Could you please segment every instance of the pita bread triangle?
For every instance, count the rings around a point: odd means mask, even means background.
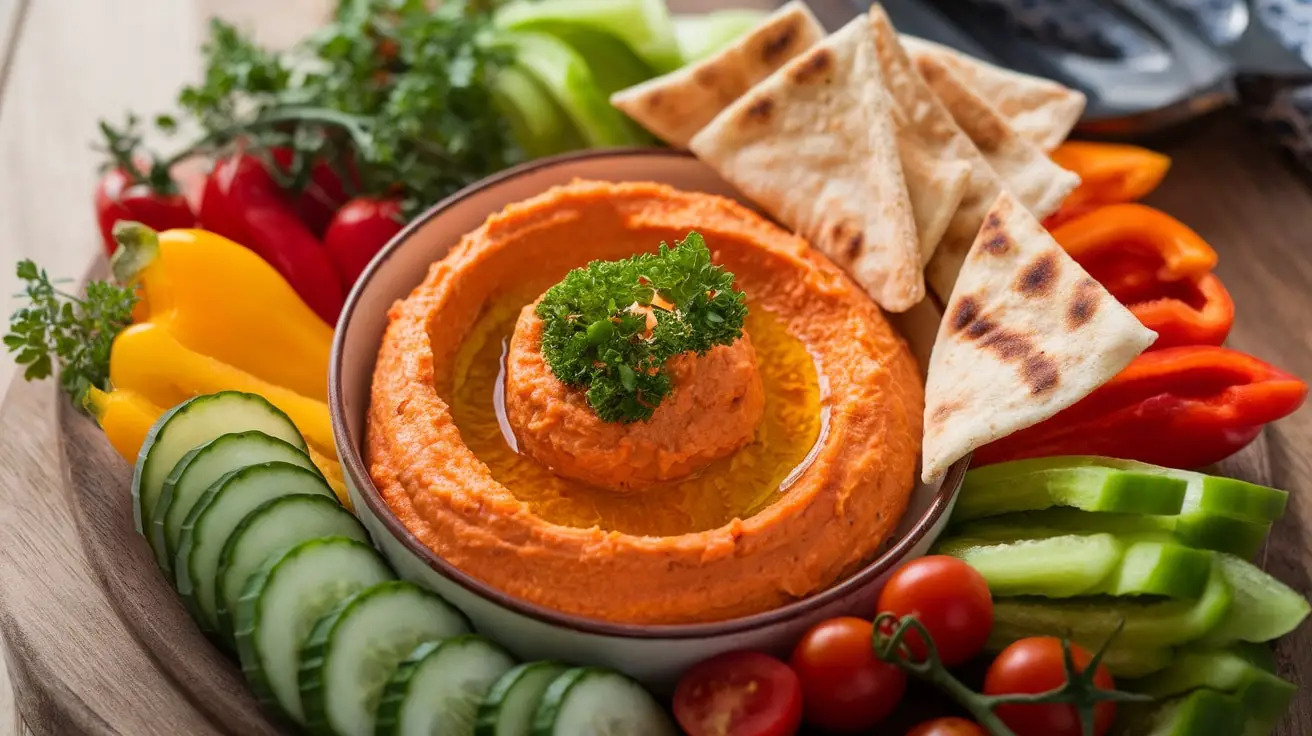
[[[1014,130],[1031,143],[1044,151],[1052,151],[1066,138],[1084,112],[1087,100],[1082,93],[1050,80],[998,67],[945,46],[910,36],[903,36],[903,44],[914,59],[933,58],[949,69],[970,88],[997,108]]]
[[[992,192],[994,196],[1003,187],[1040,220],[1057,209],[1061,203],[1079,184],[1079,177],[1055,164],[1045,153],[1026,141],[1010,128],[1005,118],[985,100],[973,92],[946,67],[934,58],[920,58],[917,65],[922,77],[986,161],[1000,187]],[[927,266],[926,277],[931,289],[942,298],[952,293],[955,279],[968,250],[973,242],[992,198],[964,198],[958,214]]]
[[[933,347],[927,376],[922,476],[927,483],[939,479],[951,464],[984,444],[1040,422],[1075,403],[1114,376],[1152,343],[1156,337],[1063,251],[1042,226],[1013,196],[1004,192],[993,206],[963,265]]]
[[[687,148],[691,138],[727,106],[792,58],[824,38],[825,29],[801,0],[793,0],[772,13],[757,26],[712,56],[665,75],[617,92],[610,97],[610,102],[646,129],[676,148]]]
[[[877,52],[867,19],[862,15],[785,65],[725,109],[690,141],[692,151],[736,187],[847,270],[885,310],[896,312],[907,310],[923,298],[924,289],[919,242],[897,146],[894,124]]]
[[[899,153],[921,248],[922,263],[927,262],[945,233],[971,183],[973,166],[987,167],[972,144],[920,76],[900,44],[897,34],[882,7],[874,5],[869,13],[870,29],[879,58],[885,85],[891,102]]]

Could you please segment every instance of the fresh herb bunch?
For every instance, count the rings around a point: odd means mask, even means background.
[[[198,128],[202,134],[164,159],[143,150],[139,138],[111,138],[112,128],[103,129],[116,162],[143,159],[155,170],[196,154],[218,156],[235,147],[261,157],[282,186],[295,190],[308,183],[313,165],[323,160],[334,167],[351,194],[399,197],[408,215],[468,184],[524,158],[495,102],[492,87],[497,70],[510,62],[509,51],[496,41],[487,4],[446,0],[434,11],[422,0],[340,0],[333,23],[284,56],[261,47],[233,25],[214,19],[204,51],[205,69],[201,83],[183,89],[179,97],[179,116],[158,115],[155,126],[165,134]],[[291,166],[273,166],[273,148],[291,149]]]
[[[28,381],[49,377],[58,363],[62,389],[77,402],[90,385],[108,390],[110,354],[113,340],[131,321],[131,312],[138,298],[132,289],[101,281],[87,283],[85,298],[59,291],[46,272],[30,260],[22,260],[17,267],[17,277],[26,283],[24,294],[30,304],[19,309],[11,316],[9,333],[4,336],[4,343],[9,352],[17,352],[15,363],[26,366],[24,376]]]
[[[541,350],[555,378],[571,386],[586,388],[589,405],[604,422],[630,422],[647,420],[673,386],[663,367],[669,359],[686,352],[704,354],[716,345],[728,345],[740,338],[747,310],[744,295],[733,288],[734,275],[711,263],[711,252],[700,234],[692,232],[672,248],[662,242],[656,254],[642,254],[619,261],[596,261],[573,271],[546,292],[535,311],[544,322]],[[655,326],[648,331],[648,312],[655,317]]]

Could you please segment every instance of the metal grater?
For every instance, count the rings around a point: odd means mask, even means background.
[[[1081,131],[1124,138],[1161,129],[1228,105],[1239,104],[1268,127],[1287,150],[1312,169],[1312,0],[884,0],[883,5],[900,31],[943,43],[993,63],[1057,80],[1086,92],[1089,100]],[[818,17],[832,30],[871,5],[869,0],[809,0]]]

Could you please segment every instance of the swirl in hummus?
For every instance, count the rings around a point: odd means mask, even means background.
[[[914,360],[874,303],[838,269],[806,243],[731,200],[649,183],[576,182],[508,207],[465,236],[410,295],[391,309],[373,381],[366,451],[371,476],[392,510],[414,535],[447,562],[509,595],[570,614],[623,623],[668,624],[715,621],[766,611],[828,587],[869,560],[896,527],[914,484],[925,395]],[[578,389],[564,385],[547,370],[540,353],[541,326],[530,307],[546,288],[588,261],[623,259],[694,231],[703,235],[716,263],[732,272],[750,310],[743,337],[702,355],[680,355],[667,364],[675,387],[645,423],[617,424],[598,421]],[[536,473],[532,483],[499,471],[503,464],[475,425],[462,419],[462,388],[468,384],[482,328],[500,308],[505,314],[503,373],[496,377],[513,462]],[[790,435],[806,458],[783,453],[792,469],[782,487],[776,475],[765,503],[720,504],[715,487],[734,499],[735,477],[749,477],[761,463],[763,438]],[[778,397],[801,382],[817,385],[814,402],[792,402],[792,416]],[[783,344],[792,342],[811,359],[805,367],[789,365]]]

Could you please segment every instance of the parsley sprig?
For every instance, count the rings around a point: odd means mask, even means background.
[[[154,174],[191,155],[220,156],[237,147],[272,164],[274,148],[288,149],[292,155],[269,169],[282,185],[295,191],[309,183],[313,166],[325,161],[336,170],[350,194],[397,197],[408,215],[479,179],[524,159],[492,91],[497,70],[511,62],[510,53],[492,31],[489,3],[448,0],[434,10],[423,0],[340,0],[333,22],[284,55],[262,47],[237,27],[216,19],[211,22],[201,81],[180,91],[177,115],[157,115],[154,126],[165,135],[198,129],[201,134],[162,157],[145,150],[133,126],[102,126],[105,146],[118,166],[136,159],[150,163],[145,183],[167,185]]]
[[[711,262],[711,252],[700,234],[691,232],[673,248],[662,242],[656,254],[642,254],[620,261],[596,261],[570,272],[561,282],[547,290],[535,311],[544,322],[541,350],[555,378],[571,386],[586,388],[589,405],[604,422],[630,422],[647,420],[673,386],[663,367],[669,359],[686,352],[704,354],[716,345],[729,345],[740,337],[747,310],[744,295],[733,288],[734,275]],[[654,316],[655,326],[648,330],[648,312]]]
[[[89,386],[108,389],[110,355],[113,338],[131,322],[131,312],[138,298],[132,289],[101,281],[88,282],[84,298],[59,290],[44,269],[39,269],[32,260],[22,260],[17,267],[17,277],[26,283],[23,295],[29,303],[11,315],[9,332],[3,338],[4,345],[15,357],[17,365],[25,366],[25,380],[38,380],[50,376],[58,364],[62,389],[77,402]]]

